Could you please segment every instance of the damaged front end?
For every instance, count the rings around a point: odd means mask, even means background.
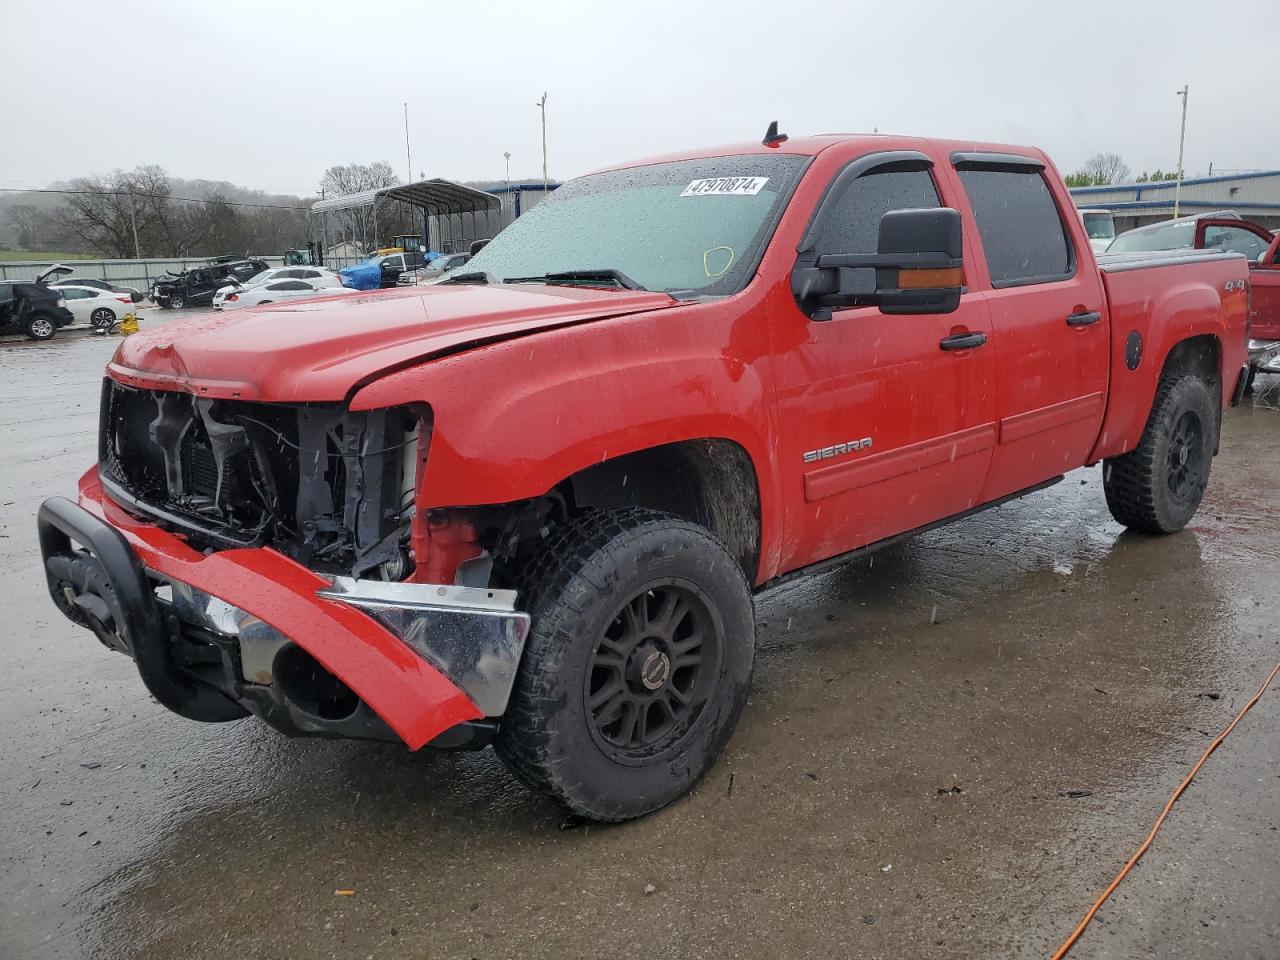
[[[419,510],[415,502],[431,434],[431,411],[425,406],[355,412],[340,404],[260,403],[130,387],[107,378],[103,389],[98,470],[82,480],[79,506],[55,497],[40,508],[39,527],[50,593],[68,618],[92,630],[105,645],[133,657],[149,690],[163,705],[193,719],[222,720],[253,713],[287,734],[402,740],[411,746],[480,747],[492,736],[510,693],[528,629],[528,615],[515,609],[515,592],[466,581],[487,580],[488,566],[467,528]]]
[[[106,379],[102,399],[99,472],[104,487],[115,501],[182,531],[195,542],[216,548],[269,546],[314,570],[356,578],[403,579],[411,568],[409,550],[418,466],[431,433],[428,408],[349,412],[340,404],[273,404],[203,398],[186,393],[137,389]]]

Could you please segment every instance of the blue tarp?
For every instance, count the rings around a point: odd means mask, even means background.
[[[380,288],[381,278],[381,271],[379,263],[375,260],[343,268],[339,272],[342,284],[346,287],[358,290],[373,290]]]

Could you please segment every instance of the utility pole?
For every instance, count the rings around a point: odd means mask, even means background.
[[[135,249],[135,259],[141,259],[139,242],[136,223],[136,213],[135,198],[132,190],[130,190],[130,211],[132,235]]]
[[[412,166],[410,148],[408,111],[407,106],[407,102],[404,102],[404,114],[406,153],[408,178],[406,183],[412,183]]]
[[[548,187],[547,162],[546,133],[545,105],[548,93],[544,92],[541,99],[537,103],[541,113],[542,146],[543,164],[543,172],[544,200]]]
[[[1182,99],[1182,114],[1175,191],[1175,199],[1173,215],[1175,219],[1179,217],[1180,201],[1180,190],[1183,177],[1183,162],[1188,95],[1189,91],[1189,84],[1184,84],[1184,88],[1176,92]]]

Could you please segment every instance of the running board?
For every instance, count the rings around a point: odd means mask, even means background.
[[[972,516],[1011,501],[1053,486],[1062,480],[1064,475],[1060,475],[964,511],[921,526],[808,565],[767,581],[754,589],[756,593],[761,593],[790,582],[795,579],[829,570],[949,524]]]

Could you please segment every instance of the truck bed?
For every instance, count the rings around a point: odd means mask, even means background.
[[[1157,383],[1175,344],[1190,337],[1201,337],[1206,349],[1216,349],[1223,406],[1229,402],[1246,360],[1247,275],[1245,258],[1239,254],[1199,250],[1177,250],[1101,256],[1098,261],[1110,310],[1110,387],[1107,409],[1092,461],[1118,455],[1133,449],[1139,441],[1156,392]]]

